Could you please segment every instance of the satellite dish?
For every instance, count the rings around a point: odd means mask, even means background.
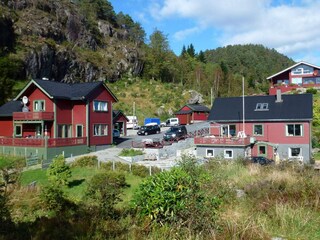
[[[25,105],[26,104],[28,103],[28,97],[27,96],[23,96],[22,101]]]

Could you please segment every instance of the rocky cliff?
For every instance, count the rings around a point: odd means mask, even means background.
[[[108,1],[96,0],[62,0],[58,1],[52,0],[22,0],[6,1],[0,0],[0,53],[13,55],[23,62],[23,69],[21,69],[26,79],[44,77],[58,81],[69,82],[93,81],[102,80],[115,81],[124,75],[139,75],[143,68],[143,57],[141,37],[144,33],[143,29],[139,37],[132,35],[134,25],[121,24]]]

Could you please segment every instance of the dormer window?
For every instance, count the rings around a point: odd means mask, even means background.
[[[268,107],[268,103],[257,103],[255,111],[268,111],[269,110]]]

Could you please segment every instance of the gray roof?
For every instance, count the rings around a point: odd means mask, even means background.
[[[75,100],[83,100],[87,99],[92,92],[100,86],[104,86],[110,93],[114,98],[117,102],[117,99],[104,83],[100,81],[96,82],[73,83],[63,83],[54,81],[46,80],[42,80],[36,79],[38,80],[31,80],[27,86],[21,91],[15,99],[16,100],[22,97],[22,95],[27,88],[33,83],[43,90],[50,98],[60,99]]]
[[[260,96],[248,96],[244,97],[245,121],[280,121],[284,120],[287,121],[311,121],[313,117],[313,107],[312,94],[297,94],[293,95],[281,95],[282,101],[280,102],[276,102],[276,95]],[[230,97],[228,98],[217,98],[214,102],[208,118],[209,121],[226,122],[240,122],[243,118],[243,97]],[[268,109],[257,109],[257,104],[265,104]]]
[[[13,112],[21,112],[23,106],[21,101],[11,101],[6,103],[0,107],[0,117],[8,117],[12,116]]]

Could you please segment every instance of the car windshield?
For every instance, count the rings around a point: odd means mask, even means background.
[[[173,127],[169,129],[168,128],[167,133],[178,132],[179,128],[173,128]]]
[[[142,130],[146,130],[146,126],[141,126],[140,130],[141,129]]]

